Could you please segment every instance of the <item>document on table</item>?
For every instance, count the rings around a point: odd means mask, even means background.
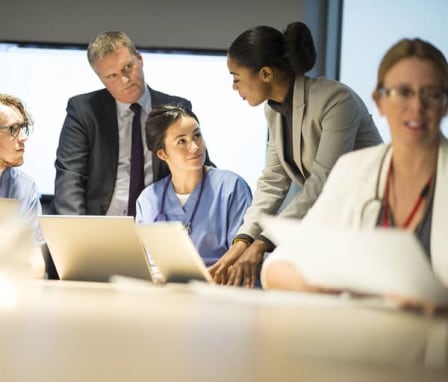
[[[403,296],[441,303],[448,303],[448,290],[434,273],[427,256],[415,236],[409,231],[394,229],[383,229],[361,230],[302,223],[298,220],[266,216],[262,216],[260,223],[264,229],[264,233],[278,246],[272,256],[285,257],[296,265],[308,283],[324,287],[356,291],[372,294],[398,294]]]

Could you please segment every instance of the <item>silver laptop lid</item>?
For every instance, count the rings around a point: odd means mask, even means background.
[[[44,215],[39,217],[39,221],[60,278],[64,280],[95,281],[108,281],[112,275],[119,275],[147,280],[151,280],[150,267],[143,247],[137,235],[134,222],[132,217],[92,216]]]
[[[198,280],[202,281],[213,282],[212,278],[199,254],[184,227],[180,222],[157,222],[157,223],[146,225],[136,225],[137,231],[149,256],[153,259],[155,263],[166,282],[187,282],[191,280]]]

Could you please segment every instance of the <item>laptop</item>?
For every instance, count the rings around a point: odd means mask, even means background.
[[[179,222],[161,222],[145,225],[136,225],[137,232],[148,254],[152,259],[159,270],[165,282],[187,282],[193,280],[205,281],[212,283],[214,282],[197,250],[190,238],[183,225]]]
[[[41,228],[60,279],[67,280],[108,282],[111,276],[118,275],[146,280],[152,280],[150,266],[142,244],[136,233],[133,217],[100,216],[49,215],[38,216]]]
[[[380,228],[367,230],[303,223],[298,220],[264,216],[259,219],[265,233],[278,247],[277,254],[285,253],[294,263],[308,282],[314,285],[330,288],[350,290],[372,294],[394,294],[442,303],[448,303],[448,292],[439,278],[434,274],[429,259],[414,234],[406,230]]]

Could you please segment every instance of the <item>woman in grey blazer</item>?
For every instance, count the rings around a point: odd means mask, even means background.
[[[301,21],[289,24],[284,33],[267,26],[259,26],[245,31],[233,42],[228,51],[228,67],[233,79],[233,89],[253,107],[266,101],[265,110],[269,131],[266,166],[258,181],[253,201],[236,236],[230,250],[209,270],[217,283],[254,287],[264,253],[273,250],[273,245],[262,233],[257,217],[262,213],[279,215],[279,210],[293,182],[301,189],[280,213],[284,217],[302,218],[318,197],[330,171],[338,158],[346,152],[381,143],[382,139],[363,101],[352,89],[342,83],[323,78],[312,78],[305,75],[315,64],[316,52],[310,30]]]

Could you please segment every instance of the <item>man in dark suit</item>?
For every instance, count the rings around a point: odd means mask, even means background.
[[[191,109],[190,101],[153,90],[145,83],[142,57],[126,34],[119,32],[104,32],[95,37],[88,46],[88,59],[92,68],[100,78],[106,89],[76,96],[68,100],[67,113],[61,132],[57,151],[55,189],[53,207],[55,214],[102,215],[128,215],[128,204],[130,179],[132,122],[134,114],[129,105],[137,103],[141,106],[141,125],[143,126],[152,107],[162,104],[178,104]],[[166,165],[150,152],[144,143],[144,185],[146,186],[169,174]]]

